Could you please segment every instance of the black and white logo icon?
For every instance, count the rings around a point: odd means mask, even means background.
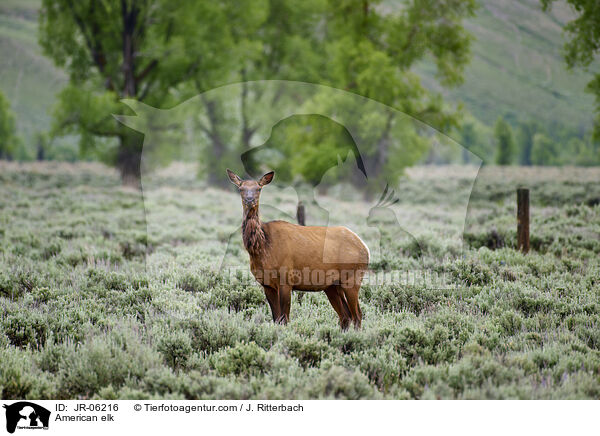
[[[6,428],[9,433],[14,433],[16,429],[48,429],[50,416],[51,412],[43,407],[31,402],[22,401],[7,405],[2,405],[6,410]]]

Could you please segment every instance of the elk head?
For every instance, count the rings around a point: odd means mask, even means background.
[[[247,180],[243,181],[240,177],[227,168],[227,173],[231,182],[238,187],[241,196],[243,209],[246,215],[250,212],[255,212],[258,210],[260,194],[262,187],[270,183],[274,176],[274,171],[271,171],[262,176],[260,180],[256,181],[252,180]]]

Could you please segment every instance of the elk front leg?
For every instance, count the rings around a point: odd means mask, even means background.
[[[278,322],[285,325],[289,321],[289,317],[291,302],[291,295],[292,289],[290,285],[283,285],[279,287],[279,309],[280,311],[279,315]]]
[[[267,286],[263,286],[266,297],[272,313],[272,317],[274,322],[278,322],[278,318],[280,317],[280,310],[279,297],[277,289]]]

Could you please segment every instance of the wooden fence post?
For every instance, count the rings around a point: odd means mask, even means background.
[[[524,253],[528,253],[530,246],[530,242],[529,225],[530,221],[529,202],[529,189],[523,188],[519,188],[517,191],[517,227],[518,249]]]
[[[299,225],[304,226],[305,226],[305,207],[301,201],[299,201],[297,207],[297,220]]]

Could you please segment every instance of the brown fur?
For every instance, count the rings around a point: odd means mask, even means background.
[[[263,229],[262,224],[257,214],[254,216],[245,217],[242,224],[242,234],[244,246],[251,256],[261,256],[268,248],[268,243],[266,234]]]
[[[351,320],[357,329],[361,326],[362,315],[358,300],[358,294],[363,276],[369,264],[369,250],[358,236],[345,227],[301,226],[283,221],[261,222],[258,211],[261,188],[272,181],[273,172],[267,174],[258,181],[243,181],[228,169],[229,178],[240,190],[244,212],[243,216],[242,233],[244,245],[250,256],[250,268],[257,281],[263,286],[271,309],[274,321],[286,324],[289,319],[291,289],[303,291],[325,291],[330,302],[338,315],[342,328],[346,329]]]

